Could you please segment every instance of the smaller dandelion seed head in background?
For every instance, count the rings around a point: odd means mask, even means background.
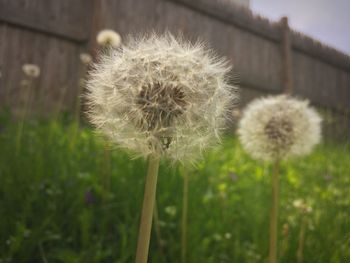
[[[105,30],[101,30],[97,35],[97,38],[96,38],[98,45],[105,47],[110,47],[117,48],[121,45],[121,41],[122,41],[121,37],[118,33],[113,30],[109,29],[103,29]]]
[[[22,66],[22,70],[27,77],[32,78],[36,78],[40,76],[40,67],[38,65],[32,64],[25,64]]]
[[[301,100],[282,95],[279,96],[273,96],[257,99],[247,106],[243,113],[242,119],[240,120],[238,132],[240,140],[244,148],[253,158],[258,159],[271,161],[279,159],[286,159],[290,157],[308,154],[321,139],[321,119],[317,112],[309,106],[308,101]]]

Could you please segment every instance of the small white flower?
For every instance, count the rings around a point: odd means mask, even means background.
[[[308,154],[321,139],[321,126],[320,128],[321,119],[317,112],[309,107],[309,102],[296,99],[283,95],[278,96],[270,96],[265,98],[257,99],[248,105],[244,111],[243,116],[239,124],[238,134],[243,147],[253,158],[270,161]]]
[[[121,37],[118,33],[113,30],[107,29],[103,29],[105,30],[100,31],[97,36],[97,43],[101,46],[109,46],[115,48],[119,47],[121,44]]]
[[[190,44],[177,40],[169,34],[161,37],[154,35],[141,39],[133,39],[120,49],[116,49],[103,56],[91,72],[87,84],[88,116],[97,129],[121,147],[132,150],[140,156],[146,157],[152,154],[167,157],[175,161],[190,162],[195,160],[207,147],[215,145],[220,138],[221,132],[225,126],[233,101],[236,97],[235,88],[228,83],[227,74],[231,71],[226,62],[213,56],[212,52],[205,50],[201,44]]]
[[[298,199],[293,201],[293,206],[301,212],[304,213],[311,213],[312,211],[312,207],[302,199]]]
[[[225,238],[227,239],[231,239],[232,235],[232,234],[228,232],[226,233],[225,234]]]
[[[302,199],[297,199],[293,201],[293,206],[298,209],[299,209],[303,206],[304,202]]]
[[[86,65],[88,65],[92,62],[92,58],[90,54],[86,53],[81,53],[79,57],[80,57],[81,62]]]
[[[174,217],[176,215],[177,211],[176,207],[174,206],[169,206],[165,207],[165,213],[171,216],[172,217]]]
[[[24,64],[22,67],[22,69],[26,76],[30,77],[31,78],[36,78],[40,76],[40,67],[34,64]]]

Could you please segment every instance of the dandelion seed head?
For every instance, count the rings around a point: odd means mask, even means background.
[[[108,29],[104,29],[99,32],[97,36],[97,43],[101,46],[117,48],[118,47],[121,45],[121,37],[118,33],[113,30]]]
[[[87,86],[88,116],[97,129],[122,148],[131,149],[136,155],[146,157],[151,154],[156,154],[176,161],[187,162],[194,162],[206,148],[214,145],[218,142],[229,115],[229,109],[236,98],[236,88],[230,85],[227,78],[230,68],[226,61],[217,58],[200,43],[191,44],[175,38],[169,34],[158,36],[154,34],[147,37],[136,39],[132,39],[120,49],[112,50],[100,58],[89,75]]]
[[[239,124],[238,133],[242,144],[244,148],[253,158],[258,159],[271,161],[279,159],[286,159],[290,157],[308,154],[321,139],[321,118],[315,110],[309,107],[308,101],[300,100],[283,95],[278,96],[271,96],[255,100],[244,110],[242,118]]]
[[[85,65],[89,65],[92,61],[92,56],[90,54],[86,53],[81,53],[79,56],[81,62]]]
[[[40,76],[40,67],[34,64],[24,64],[22,67],[22,69],[25,75],[30,78],[36,78]]]

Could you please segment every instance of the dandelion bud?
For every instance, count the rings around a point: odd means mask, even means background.
[[[36,78],[40,76],[40,67],[34,64],[24,64],[22,67],[22,69],[25,75],[30,78]]]
[[[100,31],[97,36],[97,43],[101,46],[105,46],[105,47],[109,46],[115,48],[119,47],[121,44],[121,37],[118,33],[114,31],[109,29],[105,29],[105,30]]]
[[[239,128],[238,133],[242,144],[245,150],[257,159],[273,161],[280,159],[286,159],[290,157],[308,154],[317,143],[319,143],[321,136],[321,126],[320,128],[321,119],[315,110],[309,107],[308,101],[302,101],[282,95],[273,97],[272,96],[256,100],[248,105],[239,124]]]
[[[230,70],[225,61],[216,58],[200,44],[194,44],[184,43],[168,34],[161,37],[155,35],[141,39],[132,39],[123,48],[114,50],[102,56],[90,74],[87,86],[87,97],[89,108],[88,114],[92,123],[105,135],[120,146],[132,150],[141,156],[147,157],[151,154],[167,157],[174,160],[191,161],[205,149],[218,141],[221,131],[224,127],[230,106],[236,97],[235,88],[227,82],[227,75]]]

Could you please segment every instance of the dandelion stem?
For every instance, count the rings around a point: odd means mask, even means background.
[[[269,263],[276,263],[277,261],[277,236],[278,214],[279,192],[279,162],[277,159],[274,164],[272,178],[272,203],[270,213],[270,237],[269,248]]]
[[[145,187],[144,197],[140,225],[135,263],[146,263],[148,258],[148,254],[150,239],[152,223],[153,212],[155,200],[157,180],[159,164],[159,156],[150,156],[149,161],[149,165],[148,170]]]
[[[303,257],[303,252],[305,237],[305,233],[307,224],[307,220],[306,216],[303,216],[301,224],[301,226],[299,234],[299,241],[297,253],[297,263],[302,263]]]
[[[28,114],[30,105],[31,103],[33,80],[31,79],[27,80],[29,81],[28,85],[25,87],[23,88],[26,88],[26,92],[24,94],[24,103],[20,117],[18,125],[17,133],[16,138],[16,154],[19,154],[21,146],[22,137],[24,128],[24,123]]]
[[[187,224],[188,204],[188,173],[184,168],[183,177],[183,199],[182,218],[182,222],[181,229],[182,227],[181,246],[181,261],[182,263],[186,263],[187,242]]]
[[[165,262],[165,257],[163,249],[163,242],[160,229],[159,216],[157,206],[157,202],[155,201],[154,209],[154,213],[153,216],[155,229],[157,237],[159,250],[160,257],[160,261],[163,262]]]

